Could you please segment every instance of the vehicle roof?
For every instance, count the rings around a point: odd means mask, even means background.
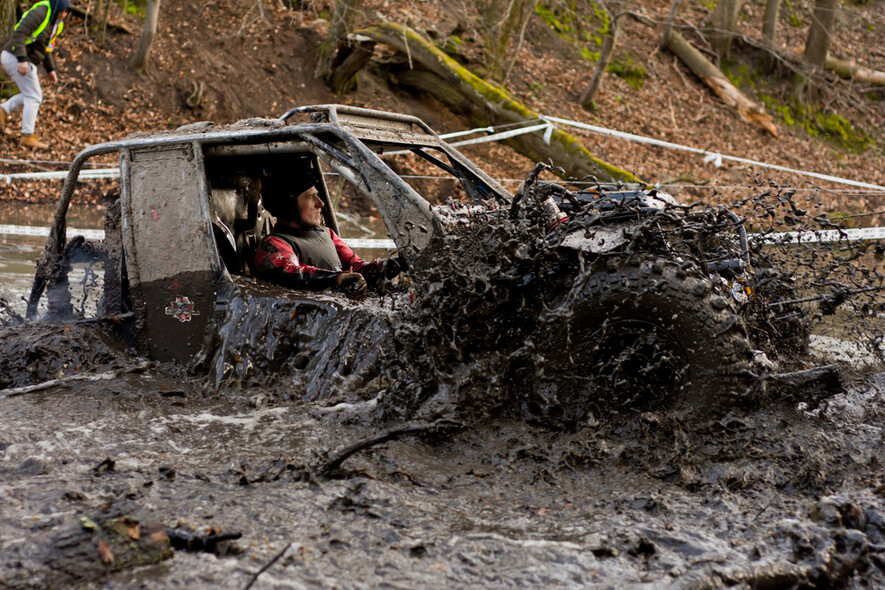
[[[319,130],[319,127],[300,127],[317,125],[345,130],[365,142],[394,145],[437,147],[443,149],[448,147],[429,126],[419,119],[413,116],[340,105],[313,105],[291,109],[279,118],[249,118],[225,125],[217,125],[210,121],[190,123],[173,130],[133,133],[120,142],[113,142],[120,147],[141,147],[197,140],[202,143],[229,142],[251,143],[265,139],[283,140],[286,135],[303,130]],[[296,115],[307,116],[308,120],[293,121]]]

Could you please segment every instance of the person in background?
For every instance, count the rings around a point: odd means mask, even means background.
[[[4,129],[9,115],[16,110],[22,109],[22,134],[20,140],[20,145],[31,148],[44,149],[49,147],[37,139],[35,132],[36,122],[43,95],[38,74],[38,65],[42,63],[46,72],[49,83],[54,84],[58,82],[58,76],[55,71],[52,53],[56,38],[61,32],[64,26],[64,21],[70,11],[70,0],[43,0],[34,4],[22,17],[15,27],[11,37],[3,47],[0,60],[4,69],[18,87],[19,92],[0,106],[0,132]]]
[[[285,174],[268,177],[262,181],[262,203],[265,209],[277,218],[277,222],[270,234],[263,238],[256,249],[254,264],[255,274],[260,279],[294,289],[316,290],[335,289],[354,299],[364,299],[368,284],[376,284],[382,275],[392,279],[400,270],[396,259],[364,261],[330,228],[325,227],[322,210],[324,206],[316,187],[317,177],[312,171],[293,179]]]

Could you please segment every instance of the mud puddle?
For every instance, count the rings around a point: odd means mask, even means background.
[[[265,565],[252,587],[503,587],[522,586],[605,587],[881,587],[885,582],[885,490],[881,483],[885,426],[885,374],[865,378],[815,408],[799,409],[792,403],[725,418],[691,429],[657,414],[636,415],[632,420],[597,425],[569,435],[514,422],[487,424],[388,442],[352,456],[333,477],[316,476],[316,468],[334,451],[384,429],[371,419],[372,405],[267,404],[268,391],[254,390],[235,398],[204,391],[202,383],[160,366],[133,371],[118,357],[118,380],[78,382],[3,398],[4,429],[0,439],[0,585],[10,587],[68,587],[72,584],[119,587],[245,587]],[[106,527],[106,517],[134,530],[200,539],[235,533],[240,536],[197,552],[144,547],[133,555],[110,539],[103,553],[90,524]]]
[[[682,412],[634,407],[602,417],[593,406],[563,428],[536,425],[523,403],[533,382],[519,368],[543,370],[551,346],[533,345],[525,328],[551,335],[570,315],[541,314],[527,323],[525,310],[548,309],[576,294],[566,281],[563,298],[547,297],[562,275],[561,258],[552,256],[545,219],[501,219],[498,227],[471,219],[465,230],[440,246],[446,254],[418,269],[423,286],[404,296],[401,307],[391,297],[368,309],[339,304],[329,294],[298,300],[299,314],[284,306],[245,316],[268,331],[264,342],[241,348],[257,332],[232,321],[220,335],[243,370],[219,381],[170,365],[148,364],[111,337],[113,321],[13,324],[0,328],[0,407],[4,413],[0,447],[0,587],[216,587],[229,588],[524,586],[675,588],[876,588],[885,584],[885,489],[882,484],[885,426],[885,379],[874,353],[868,365],[844,368],[840,381],[770,389],[753,404],[718,405],[716,417],[684,420]],[[811,257],[816,265],[769,259],[775,301],[746,314],[774,368],[806,368],[809,359],[791,337],[809,327],[792,319],[809,304],[816,328],[828,326],[822,362],[833,362],[840,341],[862,346],[881,343],[882,294],[864,288],[882,284],[877,258],[862,274],[857,265],[870,252],[845,252],[830,250],[832,265],[820,264],[821,250],[792,251],[787,258]],[[298,346],[330,357],[350,342],[354,376],[288,360],[252,377],[253,356],[293,322],[307,322],[297,336],[317,335],[321,318],[346,308],[334,331]],[[371,446],[350,456],[336,469],[325,469],[343,449],[416,422],[440,418],[458,421]],[[305,396],[312,375],[344,384],[342,395]],[[670,260],[645,266],[649,273],[678,277]],[[677,223],[671,234],[681,239],[692,226]],[[714,287],[698,278],[696,291],[708,294]],[[721,401],[722,390],[694,391]],[[357,377],[365,381],[365,391],[350,391]],[[856,361],[861,347],[845,353]]]

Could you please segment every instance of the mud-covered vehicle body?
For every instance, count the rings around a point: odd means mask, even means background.
[[[84,256],[101,259],[104,269],[103,291],[95,312],[102,317],[121,318],[142,354],[211,371],[217,382],[274,378],[281,366],[303,373],[300,392],[306,399],[326,395],[332,385],[357,388],[371,381],[396,348],[397,322],[408,322],[408,293],[402,305],[351,302],[336,294],[285,290],[250,277],[254,246],[272,225],[261,204],[261,179],[267,175],[310,168],[340,176],[372,200],[410,273],[417,294],[468,288],[473,295],[498,283],[518,294],[499,308],[483,306],[483,315],[452,322],[454,332],[502,329],[502,335],[482,341],[507,357],[504,380],[519,384],[521,404],[527,415],[580,421],[592,406],[638,407],[678,398],[689,391],[743,394],[750,350],[737,308],[734,286],[746,263],[746,246],[739,223],[726,211],[683,207],[669,197],[643,188],[602,185],[576,192],[537,179],[538,167],[514,196],[414,117],[336,105],[294,108],[278,119],[254,119],[223,127],[205,123],[89,147],[76,157],[64,186],[49,239],[40,261],[28,308],[30,319],[42,313],[40,301],[46,291],[46,314],[65,315],[75,310],[67,288],[71,265]],[[544,257],[525,257],[517,243],[495,261],[510,282],[487,276],[478,290],[470,269],[455,262],[444,267],[464,276],[437,276],[440,287],[420,289],[427,259],[457,255],[458,249],[440,246],[466,226],[494,226],[490,257],[505,242],[523,238],[513,222],[524,215],[532,219],[519,227],[538,227]],[[118,152],[121,176],[119,200],[108,210],[104,243],[91,246],[77,238],[66,241],[65,218],[79,171],[91,157]],[[435,208],[378,156],[410,151],[454,178],[453,200]],[[329,187],[322,180],[318,186],[327,226],[339,229]],[[522,261],[518,276],[509,270],[509,260]],[[537,269],[526,266],[526,260],[544,260]],[[504,321],[493,321],[497,313],[510,316]]]

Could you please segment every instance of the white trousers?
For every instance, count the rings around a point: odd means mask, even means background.
[[[19,89],[19,94],[14,95],[0,106],[8,115],[18,109],[22,108],[22,134],[34,134],[38,111],[43,99],[43,95],[38,75],[38,67],[27,61],[28,70],[26,76],[22,76],[17,72],[18,62],[16,56],[7,51],[1,51],[0,58],[3,67]]]

